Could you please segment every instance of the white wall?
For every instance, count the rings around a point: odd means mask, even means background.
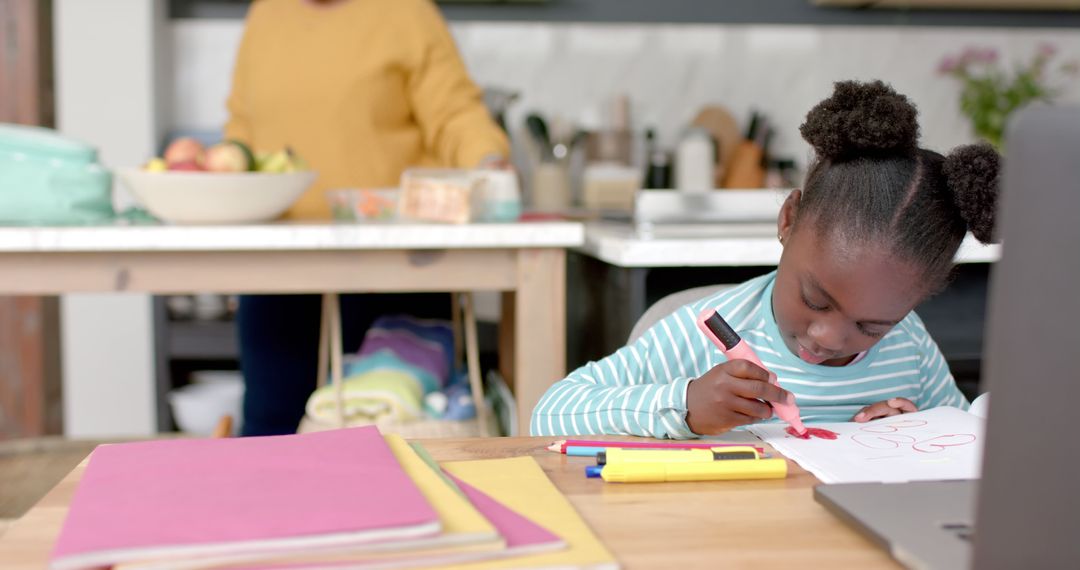
[[[105,438],[148,435],[156,432],[157,423],[155,392],[152,316],[150,297],[142,295],[99,294],[64,295],[61,304],[61,323],[64,435],[73,438]]]
[[[1039,29],[718,25],[621,25],[484,22],[454,23],[451,27],[470,72],[480,84],[518,89],[522,96],[509,113],[510,125],[519,128],[525,113],[537,109],[546,115],[590,123],[603,121],[605,103],[620,92],[630,96],[636,124],[656,126],[664,142],[670,144],[703,104],[718,103],[726,106],[744,123],[753,107],[768,113],[778,127],[774,150],[803,160],[809,150],[796,131],[810,107],[830,92],[832,82],[844,79],[884,79],[913,99],[920,109],[924,146],[944,150],[971,140],[968,124],[957,109],[958,83],[935,72],[941,58],[973,45],[996,47],[1006,61],[1028,59],[1042,42],[1052,42],[1072,58],[1080,58],[1080,31],[1073,29]],[[243,23],[238,20],[178,20],[170,24],[176,93],[172,128],[217,129],[223,124],[231,70]],[[1074,85],[1064,93],[1064,101],[1080,101],[1080,89]]]
[[[165,10],[164,0],[54,0],[57,127],[64,133],[98,147],[102,163],[111,168],[141,163],[153,153],[168,111],[157,63]],[[150,434],[156,431],[153,336],[151,299],[145,295],[67,295],[61,299],[62,358],[65,436],[87,438]],[[123,191],[117,193],[117,205],[124,208],[131,200]]]

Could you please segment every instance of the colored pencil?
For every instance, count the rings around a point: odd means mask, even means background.
[[[547,450],[559,453],[567,454],[567,448],[576,447],[601,448],[613,447],[628,448],[664,449],[687,449],[744,446],[748,444],[729,443],[687,442],[636,442],[614,441],[570,440],[560,440],[552,443]],[[753,446],[761,453],[765,453],[763,449],[759,446]]]

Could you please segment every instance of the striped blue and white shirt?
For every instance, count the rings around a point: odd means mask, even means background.
[[[846,422],[864,406],[898,396],[911,400],[920,410],[941,406],[968,407],[968,402],[957,387],[944,358],[915,312],[910,313],[856,362],[840,367],[809,364],[796,356],[785,346],[773,314],[771,300],[775,271],[682,307],[660,321],[633,343],[599,361],[586,364],[552,386],[538,402],[531,419],[530,432],[534,435],[620,434],[665,438],[697,438],[686,423],[688,383],[727,359],[697,328],[696,316],[707,307],[715,308],[755,351],[766,367],[777,375],[781,386],[793,393],[805,422]]]

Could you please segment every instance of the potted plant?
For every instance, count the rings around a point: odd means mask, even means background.
[[[962,112],[970,119],[976,135],[1001,149],[1003,133],[1007,119],[1012,112],[1033,101],[1052,102],[1062,89],[1051,80],[1051,62],[1057,54],[1057,48],[1051,44],[1041,44],[1028,62],[1016,64],[1011,72],[1002,65],[997,51],[993,48],[969,47],[959,54],[946,56],[939,65],[938,73],[956,78],[961,83],[960,104]],[[1080,70],[1080,62],[1073,60],[1057,64],[1056,73],[1062,76],[1075,76]]]

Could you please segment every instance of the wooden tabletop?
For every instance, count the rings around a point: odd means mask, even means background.
[[[789,477],[783,480],[652,484],[608,484],[584,477],[584,467],[592,462],[588,458],[568,457],[545,450],[551,438],[515,438],[428,440],[421,442],[437,460],[464,460],[532,455],[626,569],[665,568],[672,570],[695,568],[855,568],[862,570],[899,567],[882,550],[832,516],[811,497],[816,478],[789,461]],[[44,568],[85,463],[81,464],[0,538],[0,565],[6,570],[23,570]]]

